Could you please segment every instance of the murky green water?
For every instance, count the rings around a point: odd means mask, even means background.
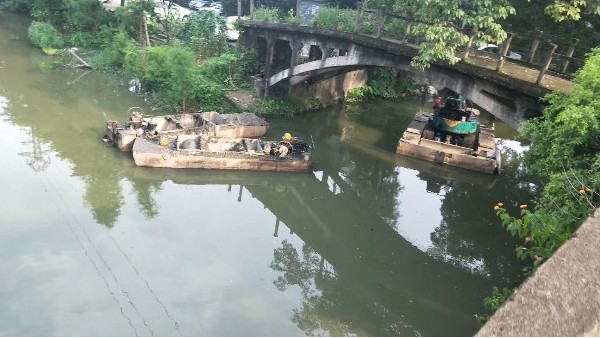
[[[0,186],[4,187],[0,207],[0,335],[132,336],[165,335],[286,335],[471,335],[479,328],[473,314],[483,312],[482,301],[494,285],[515,283],[520,267],[514,256],[514,244],[501,228],[491,208],[496,202],[529,198],[528,185],[520,179],[516,166],[509,166],[501,177],[493,177],[449,169],[414,160],[394,156],[396,141],[418,107],[415,102],[375,102],[335,108],[286,120],[272,119],[270,135],[276,139],[285,131],[315,142],[315,172],[299,175],[197,170],[164,170],[135,167],[131,158],[100,142],[104,129],[103,110],[112,119],[125,120],[127,108],[146,104],[105,75],[81,70],[41,71],[38,63],[46,58],[27,41],[25,19],[0,13]]]

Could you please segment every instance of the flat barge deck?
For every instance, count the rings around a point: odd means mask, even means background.
[[[424,131],[430,128],[431,113],[418,112],[409,125],[398,142],[396,153],[402,155],[409,156],[444,165],[452,166],[489,174],[498,174],[500,171],[500,153],[496,146],[494,124],[488,125],[480,124],[477,141],[474,148],[469,148],[451,144],[448,142],[441,142],[434,139],[429,139],[424,137]]]

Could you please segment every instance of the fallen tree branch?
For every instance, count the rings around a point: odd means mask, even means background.
[[[80,62],[81,62],[82,66],[80,67],[84,68],[83,67],[91,69],[95,69],[91,65],[86,62],[76,54],[73,48],[70,48],[69,51],[70,54]]]

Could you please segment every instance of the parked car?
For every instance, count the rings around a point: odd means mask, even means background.
[[[189,9],[172,2],[164,0],[155,0],[154,12],[160,19],[164,19],[169,16],[177,18],[184,21],[192,14],[192,11]]]
[[[498,46],[494,44],[488,44],[486,45],[478,48],[479,51],[481,51],[493,53],[498,54],[501,52],[501,48]],[[521,54],[514,52],[509,50],[507,54],[507,58],[518,60],[521,60],[522,58]]]

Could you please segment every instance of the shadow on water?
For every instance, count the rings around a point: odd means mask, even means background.
[[[272,260],[258,263],[277,272],[272,284],[283,294],[292,289],[301,290],[289,318],[305,334],[354,335],[471,335],[478,329],[473,314],[482,311],[482,301],[494,285],[515,284],[521,265],[514,258],[513,243],[500,227],[491,207],[501,199],[526,200],[534,196],[516,162],[506,163],[505,175],[496,177],[449,169],[416,160],[398,157],[393,153],[399,136],[411,120],[417,104],[409,100],[398,102],[375,101],[353,106],[341,106],[287,119],[272,119],[269,136],[273,139],[287,131],[314,144],[314,173],[295,175],[264,173],[136,168],[129,154],[119,153],[101,142],[104,126],[103,110],[110,119],[124,120],[128,106],[146,106],[141,99],[116,86],[107,75],[65,69],[43,73],[36,63],[44,58],[25,41],[2,38],[0,42],[0,59],[6,60],[6,67],[0,71],[0,94],[9,100],[7,119],[28,132],[21,156],[34,171],[45,171],[53,159],[68,162],[72,175],[85,184],[83,198],[96,222],[110,228],[118,226],[127,198],[123,188],[130,184],[140,216],[147,221],[157,218],[176,203],[161,205],[157,202],[166,183],[184,186],[216,185],[226,187],[231,194],[238,194],[234,208],[249,208],[248,199],[257,200],[277,218],[272,233],[276,239],[285,228],[302,241],[282,240],[274,250]],[[23,34],[24,20],[0,14],[0,19],[7,19],[10,24],[0,24],[0,34]],[[194,199],[193,195],[182,195],[182,199]]]

